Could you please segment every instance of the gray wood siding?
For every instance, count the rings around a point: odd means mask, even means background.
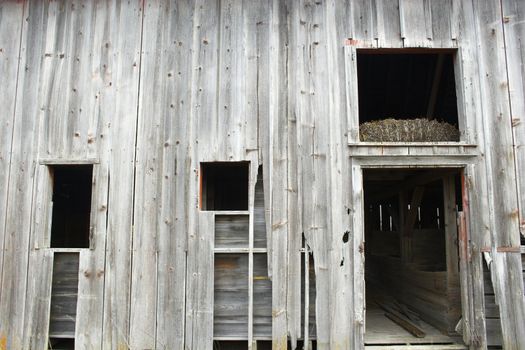
[[[256,245],[266,246],[272,292],[271,311],[274,349],[284,349],[289,338],[293,346],[302,333],[301,284],[303,234],[314,259],[316,333],[318,349],[357,349],[363,346],[365,308],[361,164],[383,158],[386,164],[465,164],[465,152],[456,148],[352,148],[347,143],[357,140],[357,85],[355,51],[362,48],[457,48],[455,59],[462,142],[477,145],[465,172],[469,195],[469,276],[471,344],[474,349],[486,346],[481,248],[488,247],[493,258],[494,297],[501,313],[502,340],[507,348],[525,348],[525,311],[520,254],[501,251],[497,247],[517,247],[525,213],[525,122],[525,72],[523,67],[524,5],[518,0],[461,1],[457,0],[356,0],[338,1],[288,0],[78,1],[4,1],[0,3],[0,100],[3,110],[0,118],[0,345],[13,349],[46,348],[49,322],[53,252],[49,247],[48,232],[50,183],[45,164],[94,163],[90,249],[80,250],[76,345],[80,349],[199,349],[211,347],[213,331],[213,235],[215,228],[213,215],[199,210],[200,161],[250,161],[250,206],[255,212]],[[268,310],[256,300],[253,309],[256,333],[269,334]],[[264,195],[256,187],[258,165],[263,167]],[[253,288],[266,290],[270,283],[258,281]],[[264,197],[265,211],[252,207]]]

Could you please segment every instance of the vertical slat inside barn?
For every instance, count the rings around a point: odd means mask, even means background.
[[[457,200],[455,187],[458,177],[458,170],[442,169],[413,170],[407,169],[370,169],[364,171],[366,257],[365,262],[367,325],[365,340],[366,344],[456,344],[461,338],[455,329],[461,318],[456,213],[461,210],[461,202]]]

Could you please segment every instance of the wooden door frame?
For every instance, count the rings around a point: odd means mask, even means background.
[[[463,263],[460,267],[470,282],[460,281],[462,308],[462,317],[465,325],[463,337],[466,344],[470,344],[470,348],[478,348],[478,344],[486,344],[485,320],[484,314],[475,311],[484,308],[483,281],[473,281],[472,271],[481,271],[481,255],[477,255],[475,260],[471,252],[471,240],[473,232],[469,230],[469,218],[473,216],[472,208],[469,204],[469,195],[465,181],[466,176],[474,177],[474,159],[470,157],[456,156],[457,157],[437,156],[418,157],[414,156],[356,156],[350,158],[350,169],[352,189],[352,202],[353,206],[351,224],[353,234],[354,267],[353,281],[354,328],[351,335],[364,347],[365,319],[366,313],[365,286],[364,219],[363,169],[372,168],[412,168],[416,169],[429,168],[456,168],[461,171],[462,185],[463,214],[461,222],[464,230],[458,233],[458,243],[463,250]]]

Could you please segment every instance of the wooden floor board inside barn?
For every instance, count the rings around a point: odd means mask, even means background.
[[[458,343],[452,338],[443,334],[438,330],[427,323],[421,321],[421,326],[427,335],[422,338],[417,338],[401,327],[386,317],[384,311],[376,305],[372,304],[367,306],[366,315],[366,322],[365,345],[369,348],[376,348],[401,349],[409,346],[413,349],[415,344],[419,350],[424,345],[428,345],[428,349],[437,349],[436,346],[440,349],[468,349],[463,345]]]

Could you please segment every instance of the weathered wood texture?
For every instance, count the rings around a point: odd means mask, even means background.
[[[75,329],[77,308],[79,272],[79,253],[55,253],[53,260],[53,268],[50,309],[49,334],[50,338],[75,338]]]
[[[519,228],[519,213],[517,197],[516,176],[513,147],[513,132],[511,118],[511,109],[508,91],[508,74],[506,64],[501,1],[489,1],[480,3],[473,3],[479,44],[478,59],[481,86],[480,95],[483,117],[484,141],[487,150],[485,160],[488,189],[489,206],[491,210],[490,222],[493,261],[492,268],[493,283],[497,302],[500,308],[503,345],[509,348],[525,348],[525,307],[523,298],[515,297],[523,294],[523,283],[520,256],[514,253],[498,252],[496,248],[503,246],[512,246],[516,247],[520,245]]]
[[[439,166],[462,165],[475,160],[465,169],[470,200],[468,257],[469,303],[475,348],[486,345],[480,246],[493,247],[495,296],[502,316],[503,342],[507,348],[524,347],[525,331],[523,288],[519,255],[497,251],[497,247],[519,245],[518,207],[524,217],[524,147],[522,50],[516,43],[523,38],[523,5],[518,0],[463,1],[385,0],[312,1],[271,0],[102,1],[5,1],[0,4],[0,100],[3,110],[0,123],[0,346],[16,349],[46,344],[52,258],[46,244],[46,219],[39,216],[52,210],[46,196],[50,186],[42,159],[52,164],[75,161],[94,162],[91,249],[81,250],[76,338],[77,348],[196,348],[209,346],[213,332],[213,291],[200,289],[213,287],[213,247],[208,246],[215,221],[199,210],[199,163],[205,161],[248,161],[256,169],[262,163],[269,273],[272,278],[272,334],[276,350],[301,337],[301,252],[303,234],[312,256],[316,279],[316,333],[318,348],[358,349],[363,346],[365,308],[361,161],[384,166],[419,165],[439,162]],[[348,148],[348,141],[356,140],[356,62],[348,62],[358,48],[459,48],[454,58],[462,142],[477,144],[476,150],[459,148],[408,147],[402,148]],[[264,225],[257,219],[256,234]],[[259,319],[255,305],[254,324]]]
[[[525,18],[525,5],[523,2],[514,0],[504,0],[502,4],[503,30],[504,37],[508,80],[508,90],[510,101],[510,115],[513,132],[514,159],[516,163],[520,212],[520,227],[522,235],[525,235],[525,129],[525,122],[524,118],[525,112],[525,48],[518,43],[525,39],[525,27],[522,22]]]
[[[24,7],[19,4],[12,2],[1,2],[0,7],[0,75],[3,81],[0,87],[0,104],[3,110],[2,117],[0,121],[0,276],[2,276],[3,266],[4,246],[6,234],[6,225],[8,202],[8,194],[9,176],[11,160],[11,150],[13,138],[16,97],[18,86],[19,62],[21,39],[23,23],[23,15]],[[0,277],[0,300],[1,302],[3,292],[2,283]],[[0,331],[0,337],[5,336]]]

